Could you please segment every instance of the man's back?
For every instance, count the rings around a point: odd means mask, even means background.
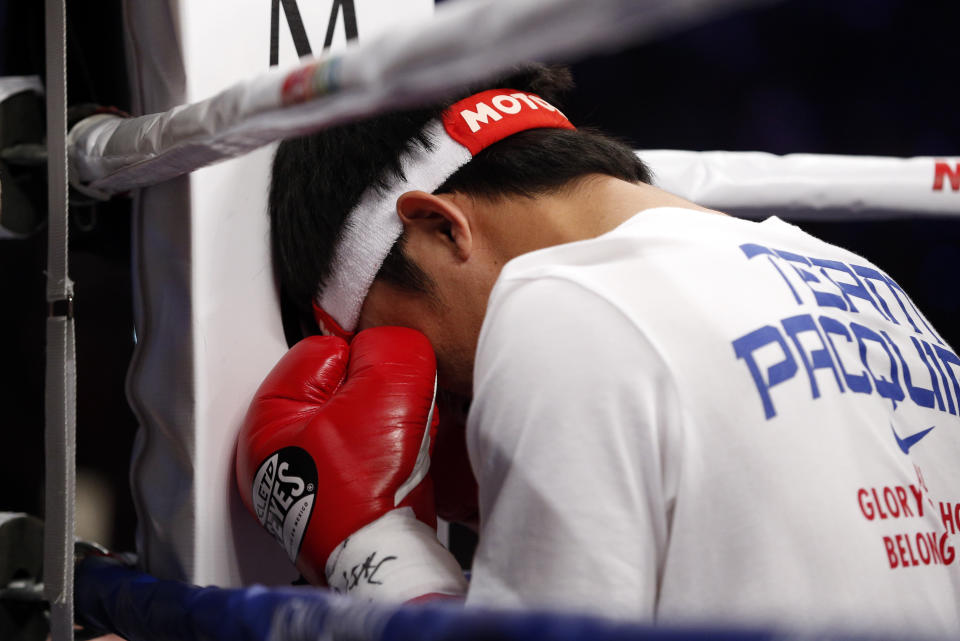
[[[644,211],[606,236],[523,255],[506,266],[492,294],[478,348],[468,441],[481,489],[481,537],[469,599],[474,602],[563,606],[633,618],[951,632],[960,631],[960,577],[954,544],[960,501],[960,385],[960,361],[892,280],[862,258],[819,241],[778,220],[755,223],[688,210],[658,209]]]

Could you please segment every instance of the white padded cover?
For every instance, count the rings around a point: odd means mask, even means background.
[[[141,424],[130,475],[139,516],[138,550],[145,568],[160,577],[227,586],[254,582],[289,583],[297,574],[281,550],[240,504],[233,475],[234,439],[250,399],[262,378],[286,349],[269,264],[265,208],[269,167],[274,147],[270,146],[253,153],[141,191],[135,195],[134,256],[136,315],[139,341],[128,376],[128,396]],[[271,0],[125,0],[125,23],[135,114],[152,113],[199,100],[268,67]],[[360,40],[405,21],[427,19],[434,9],[430,0],[354,0]],[[298,0],[299,10],[314,54],[321,51],[334,0]],[[281,8],[279,65],[296,63],[295,49]],[[345,46],[344,14],[338,13],[333,47]]]

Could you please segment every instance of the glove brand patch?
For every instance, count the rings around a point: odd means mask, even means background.
[[[254,510],[259,521],[266,529],[283,547],[291,561],[295,562],[301,546],[302,540],[311,516],[316,492],[317,474],[315,463],[307,451],[301,448],[292,446],[280,449],[261,463],[255,475],[251,493]]]

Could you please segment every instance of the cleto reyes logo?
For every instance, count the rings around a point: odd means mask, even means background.
[[[252,486],[252,502],[256,516],[265,529],[283,546],[289,559],[295,563],[312,512],[316,490],[317,478],[316,467],[312,458],[306,451],[298,447],[286,447],[272,454],[259,465]]]
[[[494,89],[475,94],[452,105],[443,115],[443,125],[453,139],[462,144],[474,155],[488,146],[520,131],[537,128],[552,128],[575,129],[568,119],[555,107],[539,96],[510,89]]]

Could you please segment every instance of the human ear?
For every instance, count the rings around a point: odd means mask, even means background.
[[[456,254],[462,260],[466,260],[472,252],[472,233],[468,217],[461,207],[451,197],[444,195],[436,195],[417,190],[403,193],[397,200],[397,213],[405,228],[418,227],[431,234],[440,237]]]

